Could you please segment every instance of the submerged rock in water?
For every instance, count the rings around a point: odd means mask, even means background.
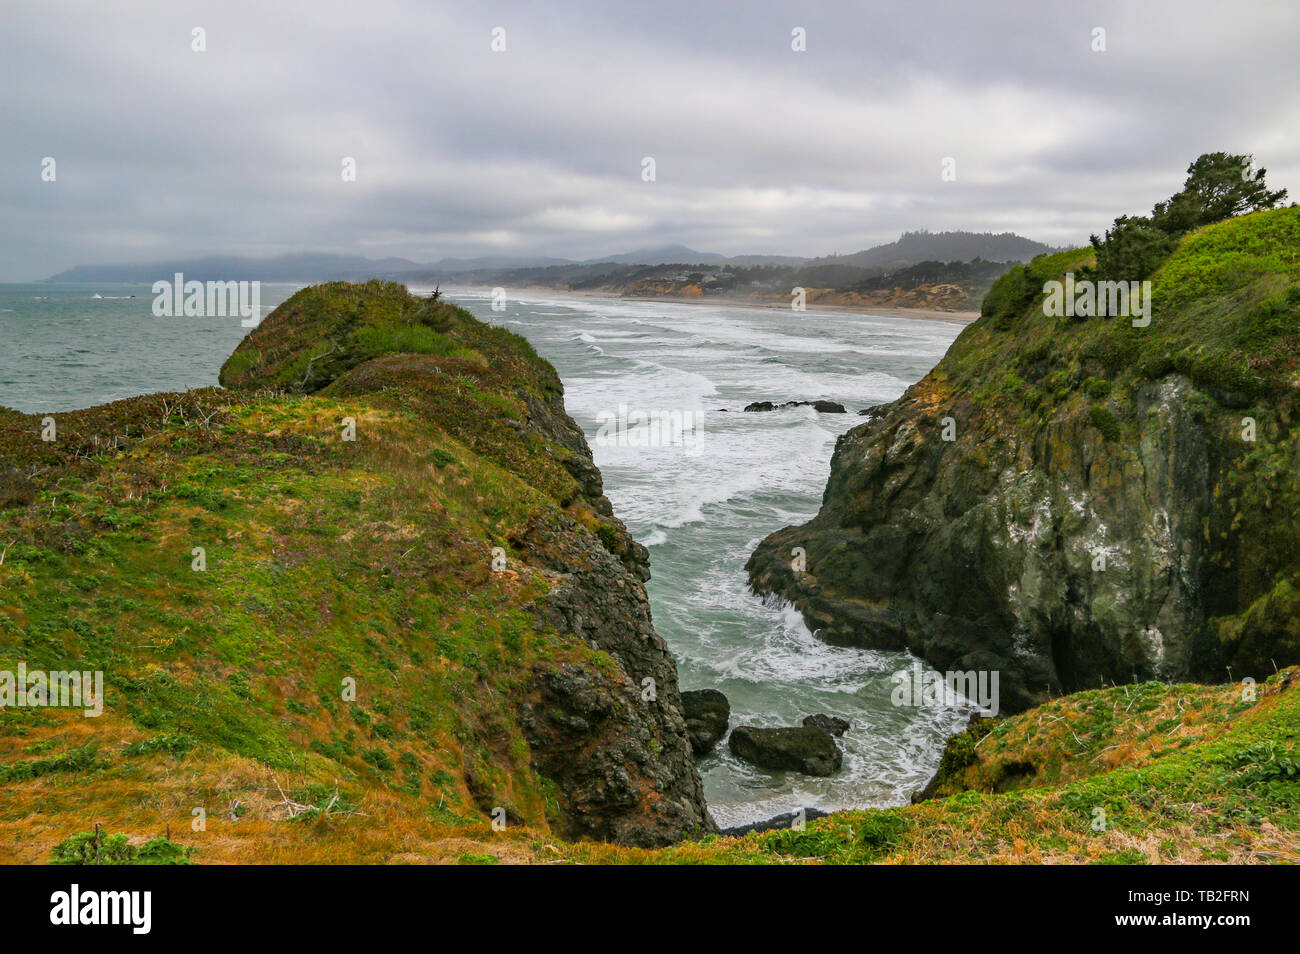
[[[707,754],[727,732],[730,710],[729,702],[724,694],[714,689],[699,689],[680,692],[687,734],[693,751],[696,756]]]
[[[807,716],[802,720],[802,725],[817,728],[837,737],[842,736],[850,727],[850,722],[841,718],[821,713]]]
[[[764,768],[795,771],[814,776],[829,776],[839,769],[842,763],[842,753],[830,734],[821,729],[809,726],[770,728],[740,726],[732,731],[728,744],[732,753],[743,760]]]
[[[743,410],[747,412],[761,412],[803,406],[811,406],[817,411],[823,413],[847,413],[846,408],[840,403],[827,400],[815,400],[813,401],[789,401],[782,404],[775,404],[770,401],[763,401],[753,402],[746,406]]]
[[[749,824],[722,829],[721,834],[728,836],[739,837],[750,833],[791,828],[796,821],[810,821],[820,818],[828,817],[829,813],[811,807],[807,807],[795,812],[784,813],[765,820]]]
[[[841,403],[825,400],[818,400],[811,402],[794,402],[795,406],[806,405],[810,404],[817,411],[823,413],[847,413],[846,409]]]

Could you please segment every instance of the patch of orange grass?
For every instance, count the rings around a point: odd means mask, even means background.
[[[204,864],[368,864],[454,861],[464,853],[491,854],[510,864],[540,860],[532,846],[552,838],[544,829],[519,827],[495,833],[488,823],[454,827],[427,817],[430,802],[380,788],[366,789],[355,814],[340,813],[311,820],[290,820],[281,793],[299,789],[308,782],[329,785],[329,779],[290,777],[252,760],[219,752],[200,757],[193,754],[179,760],[160,755],[113,760],[108,768],[95,771],[93,808],[88,811],[83,779],[74,774],[56,773],[6,785],[5,809],[0,819],[0,863],[44,863],[56,843],[99,822],[109,831],[126,833],[135,844],[161,835],[193,850],[193,861]],[[84,725],[95,720],[69,720],[57,729],[61,752],[92,738],[101,745],[101,755],[119,756],[121,746],[144,737],[128,726],[115,726],[107,743],[104,728]],[[5,762],[41,757],[22,754],[21,749],[47,733],[37,732],[21,738],[3,737]],[[194,808],[205,809],[203,830],[194,830]],[[243,810],[237,819],[231,816],[236,804]]]

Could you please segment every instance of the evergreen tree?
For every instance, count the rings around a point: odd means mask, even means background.
[[[1181,191],[1169,199],[1156,204],[1151,216],[1120,216],[1102,240],[1094,234],[1090,240],[1096,251],[1098,275],[1106,280],[1139,280],[1149,277],[1173,250],[1182,236],[1191,230],[1244,213],[1278,207],[1287,197],[1287,189],[1270,191],[1265,182],[1266,169],[1253,170],[1253,156],[1216,152],[1202,155],[1189,165],[1187,178]]]

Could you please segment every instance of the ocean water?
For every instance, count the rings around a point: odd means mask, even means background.
[[[777,528],[809,519],[818,509],[836,436],[863,420],[855,411],[894,398],[932,367],[961,329],[957,324],[848,314],[524,294],[494,312],[486,292],[444,288],[445,295],[483,319],[521,334],[555,365],[565,385],[567,410],[586,432],[616,511],[650,552],[653,578],[648,586],[655,623],[678,659],[682,688],[718,688],[732,704],[732,725],[790,726],[819,711],[849,719],[843,769],[827,780],[758,769],[732,757],[723,744],[699,763],[711,809],[722,826],[748,823],[801,807],[834,808],[900,805],[934,773],[946,738],[965,724],[962,707],[906,708],[892,706],[890,674],[911,665],[910,655],[829,647],[817,640],[794,609],[749,593],[743,565],[759,539]],[[236,318],[155,318],[149,286],[0,285],[0,404],[31,413],[68,410],[145,393],[215,385],[218,369],[247,331]],[[809,408],[742,414],[747,402],[820,399],[841,401],[850,414],[821,415]],[[637,425],[610,437],[601,424],[640,413],[666,426]],[[262,285],[262,308],[266,313],[299,286]]]
[[[150,285],[78,285],[0,284],[0,405],[31,413],[66,411],[152,392],[178,391],[216,385],[218,369],[248,331],[237,318],[157,318],[152,313],[153,294]],[[261,306],[263,316],[302,286],[262,283]]]
[[[678,659],[682,688],[719,688],[732,704],[732,725],[796,726],[805,715],[823,712],[850,720],[841,772],[824,779],[758,769],[731,756],[724,743],[699,764],[715,820],[725,827],[756,821],[799,808],[879,807],[904,803],[933,776],[947,737],[963,728],[971,707],[907,708],[891,705],[891,674],[912,664],[911,655],[831,647],[816,639],[792,606],[761,600],[749,591],[743,565],[763,535],[817,513],[837,436],[864,420],[856,411],[896,398],[935,364],[962,328],[956,323],[825,312],[583,298],[539,293],[507,298],[504,311],[493,311],[486,292],[443,291],[478,317],[525,336],[557,369],[566,387],[565,407],[586,433],[616,512],[650,552],[653,577],[648,587],[656,626]],[[849,414],[821,414],[807,407],[757,413],[740,410],[750,402],[820,399],[842,402]],[[639,413],[664,425],[629,428],[621,440],[600,424]]]

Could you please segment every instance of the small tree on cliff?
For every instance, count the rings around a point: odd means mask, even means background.
[[[1189,165],[1187,178],[1181,191],[1167,200],[1156,204],[1150,216],[1119,217],[1103,239],[1091,235],[1091,242],[1096,251],[1097,271],[1102,278],[1113,280],[1138,280],[1148,277],[1172,251],[1182,236],[1191,230],[1244,213],[1278,207],[1287,197],[1287,189],[1270,191],[1265,182],[1266,169],[1253,170],[1253,156],[1217,152],[1202,155]]]

